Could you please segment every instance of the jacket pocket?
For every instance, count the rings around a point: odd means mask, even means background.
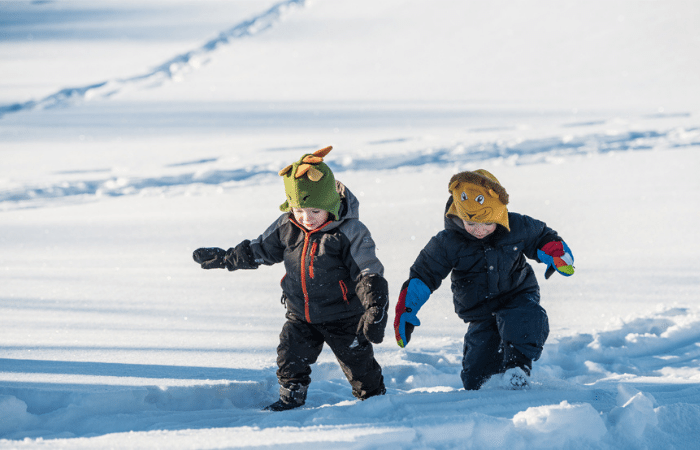
[[[524,251],[524,240],[515,242],[503,244],[500,248],[501,253],[505,258],[508,263],[512,264],[520,258]]]
[[[465,309],[470,309],[486,299],[485,295],[486,291],[487,282],[485,273],[465,273],[453,271],[451,287],[453,294],[453,299],[456,308],[458,304]]]

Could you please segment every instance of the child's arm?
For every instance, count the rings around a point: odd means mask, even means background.
[[[444,234],[440,233],[433,237],[420,253],[410,270],[410,278],[403,284],[395,310],[394,330],[397,343],[402,348],[406,346],[410,340],[414,327],[420,325],[420,321],[417,317],[417,313],[431,295],[441,284],[451,271],[453,266],[445,250]]]
[[[204,269],[226,268],[230,271],[241,269],[257,269],[261,264],[270,265],[283,261],[284,248],[279,235],[279,228],[289,221],[288,215],[284,214],[260,236],[253,241],[244,240],[235,247],[224,250],[216,247],[200,248],[194,251],[193,258]]]
[[[415,326],[420,326],[420,321],[417,317],[417,313],[423,305],[428,299],[431,294],[430,290],[424,282],[418,278],[414,278],[406,281],[402,287],[395,310],[395,318],[394,325],[395,337],[398,345],[403,348],[407,345]]]
[[[555,271],[565,276],[570,276],[574,274],[574,258],[570,249],[556,231],[550,228],[544,223],[526,216],[523,216],[528,223],[529,228],[539,231],[533,240],[534,245],[527,249],[526,254],[528,257],[534,259],[547,265],[545,276],[547,280]]]
[[[230,248],[226,251],[220,248],[213,247],[207,248],[199,248],[193,252],[193,257],[194,261],[200,264],[203,269],[227,268],[230,272],[239,269],[255,269],[260,265],[256,263],[250,249],[250,240],[245,240],[233,248]]]
[[[389,302],[387,281],[383,276],[384,267],[376,256],[376,247],[369,231],[364,224],[357,220],[353,220],[346,223],[342,231],[349,242],[344,256],[345,264],[349,269],[351,276],[356,282],[355,291],[365,310],[357,329],[358,334],[362,332],[371,343],[382,343],[388,318],[388,308]]]
[[[384,334],[388,319],[388,307],[389,303],[388,290],[388,284],[385,278],[378,274],[371,274],[367,275],[363,275],[356,288],[356,292],[366,310],[358,324],[357,333],[363,333],[370,342],[378,344],[383,341]]]

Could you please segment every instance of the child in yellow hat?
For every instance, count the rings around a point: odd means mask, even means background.
[[[273,411],[289,410],[304,405],[310,380],[311,366],[321,353],[324,343],[330,347],[352,387],[353,395],[362,400],[385,393],[382,371],[374,356],[372,343],[382,343],[388,315],[388,287],[383,275],[383,266],[375,254],[375,245],[367,228],[359,219],[359,200],[341,183],[336,181],[331,170],[322,160],[333,147],[327,147],[301,158],[278,173],[284,180],[286,200],[279,208],[284,212],[257,240],[245,240],[235,247],[225,250],[218,248],[200,248],[194,251],[193,258],[203,269],[226,268],[231,271],[239,269],[255,269],[260,266],[284,262],[286,274],[281,283],[287,320],[280,334],[280,343],[277,350],[279,400],[264,408]]]
[[[555,231],[542,222],[524,215],[508,212],[509,195],[495,176],[483,169],[458,173],[451,178],[448,187],[450,194],[446,208],[445,228],[429,241],[410,268],[409,279],[403,284],[397,305],[394,325],[397,344],[404,348],[408,343],[415,326],[421,325],[416,313],[450,273],[455,310],[459,317],[469,324],[464,340],[463,366],[461,376],[464,388],[468,390],[478,389],[492,376],[502,374],[506,386],[517,389],[527,387],[533,361],[539,359],[549,332],[547,313],[540,305],[539,285],[527,258],[547,264],[546,279],[555,271],[565,276],[574,274],[573,257],[569,248]]]

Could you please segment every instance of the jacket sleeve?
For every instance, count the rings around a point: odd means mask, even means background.
[[[453,268],[453,264],[449,257],[444,241],[444,236],[440,233],[434,236],[422,250],[413,264],[410,269],[410,275],[409,279],[418,278],[433,292],[439,288],[442,282],[449,274]]]
[[[227,250],[224,259],[225,266],[229,271],[233,271],[243,269],[255,269],[259,266],[255,262],[251,249],[249,240],[244,240],[236,246]]]
[[[386,280],[383,276],[376,274],[369,274],[362,276],[356,287],[356,293],[366,310],[375,306],[387,311],[389,306],[388,284]]]
[[[524,250],[525,255],[529,258],[541,262],[536,252],[549,242],[558,241],[562,241],[562,239],[555,230],[549,227],[543,222],[528,216],[522,216],[527,230],[528,230],[528,238]]]
[[[384,267],[376,255],[376,247],[369,231],[363,223],[358,220],[349,220],[342,226],[342,232],[349,242],[343,256],[346,267],[349,268],[351,276],[355,282],[359,282],[362,277],[373,274],[383,276]]]
[[[367,227],[358,220],[350,220],[343,224],[342,232],[348,240],[348,245],[344,255],[345,264],[348,268],[352,278],[356,283],[355,292],[366,310],[376,305],[386,311],[389,303],[388,294],[388,284],[383,275],[384,267],[376,255],[376,246]]]
[[[262,235],[252,241],[246,239],[236,246],[227,250],[225,259],[226,267],[231,271],[241,269],[256,269],[261,265],[272,265],[282,261],[284,256],[284,246],[280,237],[280,229],[288,220],[288,214],[283,214],[280,218],[271,225],[268,228]]]

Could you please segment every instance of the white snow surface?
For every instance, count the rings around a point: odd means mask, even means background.
[[[251,448],[695,449],[700,438],[700,176],[700,21],[700,3],[691,0],[631,1],[314,0],[189,0],[19,1],[0,2],[0,448],[157,448],[180,449]],[[314,366],[306,407],[277,414],[259,410],[277,398],[276,348],[284,317],[278,282],[284,271],[281,265],[237,272],[201,270],[190,257],[199,246],[230,247],[260,234],[278,216],[284,190],[276,171],[308,152],[333,144],[326,161],[361,201],[361,219],[371,230],[390,285],[392,317],[398,291],[420,249],[442,228],[448,178],[457,171],[485,168],[495,174],[510,193],[509,209],[541,219],[562,234],[576,257],[574,277],[543,278],[545,267],[533,261],[552,330],[541,359],[534,364],[530,390],[511,391],[496,377],[478,391],[464,391],[460,381],[462,339],[467,327],[454,313],[448,280],[419,312],[422,323],[405,349],[396,346],[391,328],[376,351],[388,389],[387,396],[357,401],[328,348]]]

